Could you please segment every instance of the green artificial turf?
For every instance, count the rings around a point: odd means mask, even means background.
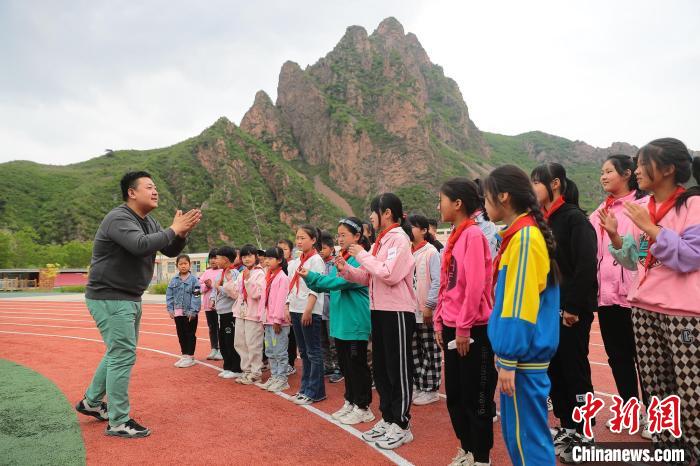
[[[78,421],[73,407],[60,390],[52,382],[36,372],[7,360],[0,359],[0,465],[85,465],[85,450]]]

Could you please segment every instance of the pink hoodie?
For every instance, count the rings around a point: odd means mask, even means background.
[[[206,311],[210,311],[214,310],[210,308],[210,303],[212,288],[206,286],[205,282],[207,279],[211,280],[211,283],[214,284],[219,280],[221,269],[207,268],[202,274],[199,278],[200,288],[202,295],[202,310]]]
[[[413,285],[415,262],[411,249],[411,244],[408,236],[400,227],[396,227],[386,233],[383,237],[376,257],[364,250],[355,257],[361,265],[357,268],[347,265],[341,274],[346,280],[369,286],[370,300],[370,309],[374,310],[408,312],[415,313],[416,301]]]
[[[447,273],[441,272],[441,291],[438,297],[438,303],[433,317],[435,331],[441,331],[444,325],[455,328],[457,336],[470,337],[472,327],[479,325],[487,325],[493,308],[492,291],[493,267],[489,243],[478,225],[472,225],[464,230],[456,242],[452,252],[452,260]]]
[[[251,270],[250,276],[245,282],[247,297],[245,304],[243,297],[243,272],[241,272],[236,280],[228,282],[224,285],[224,289],[235,301],[233,307],[233,315],[237,318],[241,318],[246,320],[259,321],[258,309],[261,298],[261,295],[265,285],[265,273],[261,267],[257,266]]]
[[[590,215],[590,221],[597,234],[597,240],[598,285],[598,306],[609,306],[618,305],[626,308],[630,307],[627,297],[630,288],[638,272],[628,270],[618,263],[609,251],[610,237],[600,226],[600,220],[597,213],[605,206],[605,201]],[[624,202],[632,202],[645,206],[648,202],[648,195],[638,200],[635,199],[636,191],[632,191],[626,196],[615,200],[608,210],[613,213],[618,221],[618,231],[621,236],[632,233],[634,223],[625,215]]]
[[[285,326],[290,326],[290,322],[286,320],[286,301],[289,290],[289,284],[290,280],[284,271],[280,271],[272,281],[268,298],[265,276],[263,274],[263,284],[258,311],[258,320],[267,325],[271,325],[276,323]]]
[[[623,248],[611,252],[626,266],[636,265],[639,272],[630,289],[628,300],[632,306],[669,315],[699,317],[700,313],[699,299],[700,295],[700,196],[693,196],[687,200],[687,204],[678,211],[673,207],[659,222],[661,230],[650,249],[656,259],[648,271],[646,280],[639,286],[639,282],[644,275],[645,247],[641,248],[641,254],[629,254],[630,248],[630,240],[638,247],[645,236],[635,225],[632,229],[632,234],[623,237]],[[629,258],[636,259],[636,263],[630,263]]]

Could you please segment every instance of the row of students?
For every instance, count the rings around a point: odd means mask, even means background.
[[[560,164],[545,164],[528,175],[515,166],[498,167],[479,185],[467,179],[452,179],[439,190],[441,219],[455,225],[442,255],[439,290],[433,315],[434,337],[443,349],[448,410],[460,447],[453,464],[489,464],[488,455],[493,443],[493,397],[497,382],[501,393],[502,431],[513,464],[554,464],[557,453],[563,461],[570,461],[571,445],[585,440],[570,415],[583,393],[593,390],[587,354],[593,311],[597,309],[619,392],[627,399],[636,394],[635,364],[639,364],[645,396],[677,394],[681,399],[684,434],[679,440],[664,436],[654,440],[684,447],[697,458],[697,393],[700,382],[698,371],[698,313],[693,304],[700,295],[700,205],[698,188],[682,189],[692,173],[698,180],[698,164],[679,140],[657,140],[640,149],[634,175],[643,189],[654,193],[646,205],[631,183],[633,162],[620,156],[605,161],[601,182],[610,195],[589,221],[578,205],[576,188]],[[362,363],[363,337],[345,344],[344,316],[334,322],[335,308],[344,315],[360,312],[362,288],[367,287],[373,343],[373,372],[380,401],[381,420],[362,437],[383,448],[395,448],[413,439],[410,427],[414,364],[409,352],[415,332],[417,310],[429,314],[428,297],[414,291],[414,281],[433,284],[430,262],[417,275],[412,246],[426,246],[422,219],[413,219],[415,244],[403,228],[407,226],[400,199],[388,192],[372,200],[371,221],[379,236],[369,251],[357,244],[341,243],[342,251],[324,278],[322,261],[316,260],[313,246],[319,236],[316,228],[300,228],[296,242],[303,255],[290,266],[289,287],[284,299],[291,304],[285,323],[296,322],[295,333],[303,346],[302,390],[296,398],[303,404],[324,398],[320,351],[313,314],[320,293],[330,292],[330,334],[336,339],[346,381],[345,403],[333,416],[342,419],[355,411],[357,420],[369,419],[368,376]],[[364,226],[355,218],[338,226],[339,243],[343,232],[357,241]],[[562,427],[549,431],[546,400],[550,392]],[[488,238],[485,215],[508,226],[494,242]],[[636,338],[636,352],[631,350],[630,323]],[[630,222],[617,220],[622,210]],[[618,264],[639,272],[628,274]]]

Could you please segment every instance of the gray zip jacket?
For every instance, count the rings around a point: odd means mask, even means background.
[[[97,300],[114,300],[141,301],[141,296],[152,280],[156,255],[158,251],[169,257],[176,257],[183,249],[187,240],[178,236],[169,228],[163,230],[160,224],[148,214],[143,220],[124,203],[108,213],[101,223],[95,236],[86,292],[86,298]]]

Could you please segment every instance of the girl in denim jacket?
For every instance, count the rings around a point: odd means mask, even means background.
[[[196,344],[196,332],[198,321],[198,315],[201,305],[200,287],[197,277],[190,273],[190,257],[183,254],[178,256],[176,262],[179,274],[172,279],[168,286],[166,293],[166,300],[167,310],[171,318],[175,320],[176,328],[181,350],[182,357],[174,365],[180,368],[190,367],[195,364],[194,355]]]

